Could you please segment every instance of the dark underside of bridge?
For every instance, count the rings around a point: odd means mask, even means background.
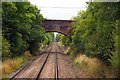
[[[44,28],[46,32],[58,32],[63,34],[67,36],[71,35],[70,34],[71,29],[72,31],[72,23],[76,21],[70,20],[55,20],[45,19],[47,20],[43,20],[42,25]]]

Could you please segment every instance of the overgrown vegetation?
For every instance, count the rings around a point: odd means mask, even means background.
[[[64,44],[65,47],[70,46],[70,37],[66,36],[62,34],[58,33],[56,39],[56,40],[62,42],[60,43]]]
[[[8,58],[4,60],[2,64],[2,68],[0,68],[0,69],[2,72],[2,77],[4,78],[8,78],[10,73],[14,72],[15,71],[21,67],[22,65],[20,64],[23,64],[32,58],[32,56],[29,51],[26,51],[25,53],[20,56],[17,56],[17,57],[10,59],[12,58]]]
[[[119,35],[118,30],[118,26],[120,19],[119,13],[120,11],[120,3],[116,2],[117,3],[111,2],[106,3],[104,2],[91,2],[86,4],[88,4],[86,11],[81,11],[77,16],[73,18],[75,21],[73,25],[73,31],[71,33],[72,41],[69,40],[71,39],[65,38],[67,36],[58,36],[59,41],[66,45],[67,42],[68,46],[70,45],[72,50],[71,55],[72,56],[74,57],[80,53],[84,54],[91,58],[93,58],[95,57],[101,60],[107,64],[112,65],[117,72],[118,70],[118,41]]]
[[[81,54],[77,55],[78,56],[74,59],[74,63],[79,69],[80,67],[81,72],[85,72],[84,73],[86,76],[86,78],[114,78],[118,75],[117,74],[113,68],[114,67],[108,66],[104,63],[104,62],[99,59],[94,57],[95,58],[90,58],[83,54]]]
[[[53,34],[46,34],[42,26],[42,22],[43,18],[42,14],[40,14],[40,10],[35,6],[34,6],[28,2],[3,2],[2,5],[2,10],[3,8],[2,15],[2,40],[3,46],[2,44],[3,50],[2,48],[3,61],[6,58],[10,58],[21,55],[27,50],[29,50],[32,55],[37,54],[40,49],[40,47],[43,47],[51,42],[53,37]]]
[[[20,68],[22,64],[29,60],[32,56],[37,55],[40,51],[41,50],[47,45],[52,42],[53,38],[53,33],[50,34],[46,33],[45,32],[42,26],[42,20],[44,19],[42,15],[36,6],[34,6],[28,2],[2,2],[2,64],[0,64],[0,65],[4,65],[2,66],[4,67],[0,68],[3,73],[3,77],[8,77],[8,75],[14,71],[16,71],[16,69]]]

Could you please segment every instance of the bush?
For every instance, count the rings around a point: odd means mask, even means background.
[[[2,38],[2,55],[3,59],[4,59],[11,56],[10,50],[11,46],[9,42],[3,37]]]
[[[120,64],[118,63],[119,61],[119,54],[118,56],[119,52],[118,49],[119,51],[118,47],[119,45],[118,44],[119,40],[118,42],[118,36],[115,36],[115,40],[114,38],[115,42],[115,51],[111,54],[113,54],[111,57],[110,61],[112,65],[115,69],[118,69],[118,67]]]

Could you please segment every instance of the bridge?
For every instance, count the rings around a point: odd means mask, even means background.
[[[70,32],[72,29],[72,23],[76,21],[70,20],[55,20],[45,19],[44,21],[43,19],[42,25],[44,28],[46,32],[56,32],[61,33],[67,36],[70,36]]]

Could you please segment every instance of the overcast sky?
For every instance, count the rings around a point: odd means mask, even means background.
[[[85,10],[86,8],[86,2],[89,0],[29,0],[32,4],[36,5],[41,11],[41,14],[45,17],[43,18],[52,19],[57,19],[68,20],[77,15],[80,10]]]

